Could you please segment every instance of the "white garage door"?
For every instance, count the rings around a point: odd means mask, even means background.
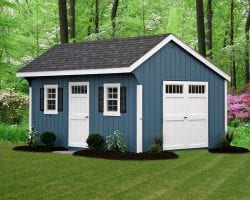
[[[197,148],[208,147],[208,86],[207,82],[198,82],[176,81],[164,81],[163,84],[163,146],[164,150],[179,149]]]

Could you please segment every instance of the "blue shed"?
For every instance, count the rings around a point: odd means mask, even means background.
[[[227,117],[226,101],[227,83],[231,78],[172,34],[159,35],[77,43],[61,44],[55,46],[17,72],[17,77],[25,77],[30,85],[30,102],[29,127],[34,126],[39,132],[50,131],[54,132],[57,137],[56,145],[67,147],[87,147],[86,139],[90,133],[98,133],[104,136],[111,133],[115,130],[119,130],[123,133],[128,152],[142,152],[147,150],[157,136],[163,137],[163,150],[199,148],[211,148],[216,147],[223,137],[227,127],[226,121]]]

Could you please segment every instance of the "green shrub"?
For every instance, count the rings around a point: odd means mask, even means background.
[[[17,124],[21,123],[24,119],[24,117],[27,117],[28,113],[28,97],[20,93],[14,92],[13,90],[9,90],[1,93],[0,94],[0,122],[6,123],[9,124]]]
[[[156,136],[154,140],[155,142],[155,144],[157,144],[161,146],[162,146],[162,139],[159,135],[157,136]]]
[[[104,140],[102,136],[98,134],[90,134],[87,139],[86,141],[90,149],[96,150],[100,150],[103,146],[103,144]]]
[[[155,137],[154,140],[155,143],[150,146],[148,150],[149,153],[156,154],[160,154],[162,151],[162,139],[159,135]]]
[[[149,149],[148,152],[154,154],[160,154],[162,151],[162,146],[159,144],[152,144]]]
[[[56,138],[55,134],[52,132],[43,132],[40,137],[40,141],[45,145],[49,147],[55,146],[54,145]]]
[[[221,142],[220,141],[219,147],[222,148],[230,146],[230,145],[232,141],[234,136],[234,132],[230,132],[226,133],[224,137]]]
[[[28,132],[27,137],[28,138],[27,141],[28,146],[34,147],[39,146],[40,142],[40,136],[38,132],[35,128],[36,127],[32,127],[32,130]]]
[[[110,151],[116,151],[125,152],[126,148],[125,142],[123,136],[123,134],[118,130],[115,131],[111,134],[106,137],[107,150]]]

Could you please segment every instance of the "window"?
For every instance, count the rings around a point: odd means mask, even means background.
[[[120,85],[119,83],[115,83],[113,84],[104,84],[104,115],[111,116],[120,116]]]
[[[44,114],[58,114],[57,104],[58,100],[58,86],[56,85],[45,85],[44,88]]]
[[[189,94],[205,94],[205,85],[189,85]]]
[[[183,85],[166,85],[165,91],[166,90],[165,92],[168,94],[182,94],[183,92]]]
[[[87,85],[73,85],[71,90],[72,92],[72,94],[87,94]]]

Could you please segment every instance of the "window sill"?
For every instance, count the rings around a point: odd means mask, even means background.
[[[58,111],[44,111],[44,114],[49,115],[57,115],[58,113]]]
[[[121,116],[120,112],[104,112],[103,115],[106,116]]]

